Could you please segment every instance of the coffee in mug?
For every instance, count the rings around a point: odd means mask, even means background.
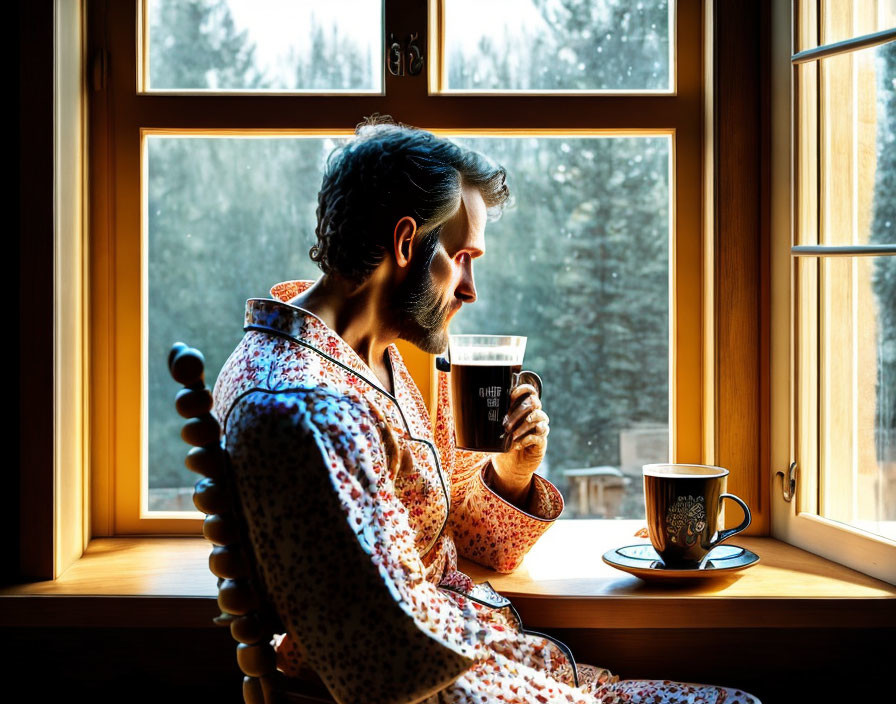
[[[728,470],[717,466],[686,464],[651,464],[643,466],[644,491],[647,520],[651,543],[665,565],[670,568],[698,568],[711,549],[725,540],[747,528],[751,522],[750,510],[739,497],[726,493]],[[719,530],[722,501],[727,498],[739,504],[744,513],[744,521],[734,529]]]
[[[438,368],[451,372],[451,402],[453,411],[457,448],[487,452],[507,452],[510,448],[512,431],[504,432],[503,419],[510,410],[510,396],[513,389],[521,383],[531,383],[541,394],[541,381],[536,373],[522,370],[522,362],[527,337],[518,336],[481,335],[450,335],[449,340],[449,360],[437,359]]]

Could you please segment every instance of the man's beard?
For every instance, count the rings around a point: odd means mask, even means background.
[[[410,269],[405,279],[393,290],[391,307],[399,338],[410,342],[422,350],[432,354],[442,354],[448,346],[448,335],[446,322],[452,309],[450,303],[443,308],[439,293],[434,287],[430,270],[430,266],[439,242],[438,230],[428,234],[420,244],[420,249],[412,259]]]

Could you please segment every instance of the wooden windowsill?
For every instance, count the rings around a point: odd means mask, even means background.
[[[603,564],[600,556],[612,547],[644,541],[631,536],[642,524],[638,521],[559,521],[543,536],[514,574],[502,575],[464,560],[459,566],[477,582],[486,581],[514,602],[527,628],[579,628],[612,629],[653,628],[875,628],[896,626],[896,587],[770,538],[735,537],[731,542],[748,548],[761,556],[760,564],[726,578],[679,586],[648,584]],[[56,580],[0,587],[0,621],[7,626],[213,627],[212,618],[218,614],[215,577],[208,570],[209,543],[201,537],[165,538],[94,538],[84,555]]]

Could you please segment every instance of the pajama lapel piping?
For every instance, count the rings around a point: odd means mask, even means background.
[[[374,383],[361,373],[310,344],[281,330],[257,324],[248,324],[243,327],[245,331],[254,330],[281,337],[312,350],[342,368],[360,378],[391,401],[397,410],[410,440],[423,443],[428,447],[433,456],[446,502],[446,513],[441,528],[434,539],[421,554],[421,557],[426,555],[438,542],[446,527],[450,510],[450,493],[446,485],[443,471],[436,448],[429,440],[414,437],[400,405],[395,397]],[[268,390],[266,389],[251,389],[238,396],[231,404],[231,409],[240,398],[251,390]],[[279,389],[277,393],[287,391],[287,389]]]

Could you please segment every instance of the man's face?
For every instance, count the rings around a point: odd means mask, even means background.
[[[395,290],[392,308],[395,312],[399,338],[407,340],[429,354],[442,354],[448,347],[448,323],[464,302],[470,303],[476,300],[472,259],[485,253],[484,235],[487,213],[483,198],[476,188],[465,186],[462,192],[462,203],[457,213],[443,225],[438,237],[428,248],[420,247],[412,252],[410,267],[406,278]]]

